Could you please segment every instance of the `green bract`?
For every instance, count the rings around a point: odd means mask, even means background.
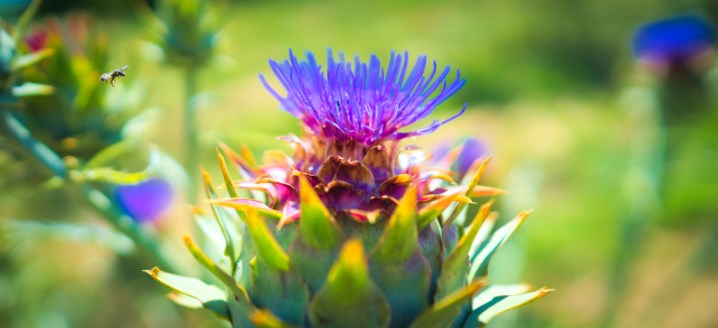
[[[298,219],[278,226],[283,215],[261,202],[240,201],[236,187],[220,154],[220,163],[230,198],[220,200],[209,176],[205,174],[206,189],[212,204],[212,216],[199,213],[197,220],[211,246],[205,253],[188,236],[184,241],[196,259],[213,274],[218,285],[209,284],[193,278],[176,276],[156,268],[147,272],[157,280],[175,291],[173,299],[185,305],[203,306],[229,321],[236,327],[254,326],[265,327],[403,327],[482,326],[498,314],[529,302],[551,291],[544,288],[531,292],[526,285],[486,286],[488,264],[495,252],[524,221],[529,213],[525,211],[490,235],[496,216],[491,210],[492,201],[486,202],[465,225],[447,222],[452,212],[450,206],[461,199],[453,197],[431,203],[418,199],[417,184],[412,183],[390,217],[379,216],[374,222],[360,222],[343,214],[332,213],[324,204],[307,178],[299,175],[298,186],[300,215]],[[459,189],[460,194],[471,195],[486,164],[486,159],[468,186]],[[246,160],[230,150],[229,156],[240,161]],[[422,219],[425,213],[432,213],[432,219]],[[459,233],[453,242],[448,236]]]

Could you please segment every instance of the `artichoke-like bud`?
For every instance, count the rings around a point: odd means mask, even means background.
[[[63,20],[51,18],[36,26],[14,29],[18,33],[22,31],[22,35],[11,38],[4,31],[0,31],[1,48],[6,52],[2,66],[12,69],[5,72],[2,82],[8,88],[2,88],[3,99],[1,133],[9,142],[0,143],[0,151],[17,162],[27,158],[16,149],[24,148],[40,161],[27,161],[18,175],[14,176],[12,189],[22,193],[23,185],[35,186],[49,179],[46,168],[51,168],[55,180],[46,186],[60,186],[61,181],[86,182],[104,182],[112,184],[134,184],[142,181],[152,175],[160,153],[148,155],[145,147],[138,147],[140,143],[136,127],[143,125],[139,115],[144,97],[143,88],[139,86],[128,88],[123,83],[114,89],[100,82],[99,77],[105,71],[109,46],[107,39],[99,33],[88,16],[75,15]],[[156,159],[145,170],[129,173],[116,170],[119,158],[132,157],[121,164],[135,170],[138,158]],[[56,193],[55,196],[65,197],[65,193]],[[109,193],[110,185],[103,185]],[[10,54],[17,54],[8,60]]]
[[[190,0],[163,0],[158,3],[157,11],[162,32],[158,44],[163,48],[168,61],[172,64],[182,67],[191,68],[201,67],[211,59],[214,51],[218,29],[213,25],[212,1]]]
[[[56,93],[48,97],[28,99],[24,109],[17,112],[19,116],[38,139],[42,140],[61,156],[72,156],[85,160],[89,159],[103,149],[122,140],[124,126],[134,115],[138,114],[143,96],[141,90],[122,88],[111,89],[99,82],[99,76],[107,69],[108,40],[94,28],[93,20],[89,16],[73,15],[63,21],[51,18],[35,28],[26,39],[24,47],[31,51],[43,51],[50,48],[56,55],[26,73],[32,78],[54,86]]]
[[[24,98],[51,94],[54,90],[51,86],[40,84],[35,81],[31,82],[23,74],[25,70],[52,56],[52,50],[46,50],[38,52],[28,52],[23,49],[21,45],[22,39],[24,37],[31,19],[40,3],[36,0],[18,20],[17,25],[13,27],[8,25],[4,21],[0,22],[0,97],[3,111],[19,106],[19,102]],[[12,35],[8,32],[12,30]]]
[[[4,21],[0,21],[0,158],[6,159],[0,162],[0,171],[4,172],[0,179],[0,183],[6,185],[25,178],[32,178],[25,166],[16,164],[20,155],[15,147],[11,147],[13,143],[26,143],[42,153],[48,150],[41,145],[32,144],[26,137],[29,133],[18,119],[16,113],[23,108],[25,102],[33,98],[46,97],[54,92],[54,87],[44,84],[27,76],[27,71],[32,69],[40,63],[53,55],[53,49],[44,49],[40,51],[28,51],[22,46],[23,38],[27,35],[28,27],[33,16],[39,5],[37,0],[20,17],[15,26],[11,26]],[[61,162],[56,160],[53,164],[59,171],[63,171]]]
[[[137,127],[141,127],[145,118],[141,116],[145,94],[144,88],[138,83],[127,85],[131,78],[124,80],[113,89],[99,80],[101,73],[108,71],[107,59],[110,48],[109,40],[97,30],[91,17],[83,15],[72,15],[64,19],[48,18],[25,36],[20,48],[34,54],[53,53],[51,57],[38,64],[23,71],[24,77],[53,86],[55,92],[49,96],[25,98],[22,108],[17,108],[12,111],[34,137],[46,145],[61,158],[71,160],[66,163],[70,169],[101,168],[111,164],[118,154],[137,151],[137,147],[129,145],[139,142]],[[96,173],[70,176],[85,179],[106,179],[117,182],[124,179]],[[141,180],[138,175],[125,182],[137,182]],[[107,157],[113,153],[113,160]]]
[[[426,57],[420,57],[413,69],[409,69],[408,54],[392,54],[389,66],[383,69],[374,55],[367,65],[357,58],[353,66],[342,58],[335,62],[330,51],[326,73],[309,53],[305,62],[290,54],[290,61],[269,63],[288,93],[285,97],[268,87],[288,111],[303,121],[306,133],[301,137],[285,137],[296,150],[293,156],[267,151],[260,165],[245,148],[238,153],[223,145],[219,160],[228,197],[221,197],[207,173],[203,176],[213,215],[199,212],[198,223],[216,247],[202,251],[188,236],[184,239],[192,254],[224,285],[225,289],[191,278],[178,276],[155,268],[147,273],[176,292],[171,297],[181,303],[208,308],[238,327],[468,327],[483,326],[496,315],[545,295],[551,290],[543,288],[531,292],[527,285],[487,286],[488,263],[497,250],[524,221],[530,212],[524,212],[491,234],[497,215],[491,211],[492,199],[484,203],[472,217],[465,218],[475,199],[502,194],[502,190],[477,184],[489,162],[487,157],[471,159],[474,170],[464,186],[455,185],[458,175],[447,168],[437,167],[425,160],[431,157],[416,147],[400,147],[401,140],[414,135],[426,134],[459,115],[415,131],[397,131],[423,118],[465,83],[457,75],[453,82],[445,80],[450,68],[424,76]],[[479,153],[471,143],[461,151],[451,151],[436,163],[450,162],[457,157]],[[233,165],[242,177],[235,181],[228,170]]]

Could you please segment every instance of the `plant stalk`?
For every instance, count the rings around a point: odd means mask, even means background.
[[[85,200],[91,205],[94,210],[137,244],[146,252],[155,258],[167,270],[175,269],[173,264],[167,258],[161,250],[156,240],[138,225],[128,216],[122,213],[103,192],[88,183],[77,184]],[[68,178],[68,170],[61,157],[46,145],[33,137],[30,131],[11,113],[7,109],[2,109],[2,118],[0,126],[5,133],[16,141],[28,154],[33,159],[51,171],[56,176],[64,180]]]

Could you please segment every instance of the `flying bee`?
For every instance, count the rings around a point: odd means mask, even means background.
[[[130,67],[128,66],[123,66],[118,69],[111,72],[101,74],[100,81],[103,82],[108,82],[110,83],[112,87],[114,87],[114,83],[117,78],[126,76],[125,71]]]

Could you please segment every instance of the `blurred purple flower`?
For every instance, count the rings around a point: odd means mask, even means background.
[[[156,220],[168,209],[172,202],[174,194],[172,188],[168,182],[160,178],[153,178],[133,185],[121,185],[116,187],[114,191],[114,199],[120,209],[138,223],[148,223]]]
[[[431,158],[430,163],[435,164],[439,164],[444,158],[446,156],[451,152],[452,148],[451,144],[445,141],[440,143],[433,148],[431,152]]]
[[[37,52],[42,50],[46,48],[48,43],[49,31],[41,29],[37,29],[28,35],[24,40],[27,47],[30,52]]]
[[[488,145],[484,142],[478,139],[474,138],[470,138],[465,141],[459,154],[456,161],[457,165],[457,171],[462,178],[471,168],[475,161],[480,158],[485,157],[489,154],[489,150]]]
[[[402,55],[392,52],[387,67],[383,69],[377,56],[372,55],[368,63],[362,63],[357,56],[353,63],[346,61],[342,53],[338,53],[339,61],[334,60],[333,53],[329,50],[326,70],[318,65],[312,53],[306,52],[306,60],[300,62],[290,50],[290,59],[282,62],[270,61],[270,66],[287,93],[284,97],[271,87],[261,75],[260,80],[275,98],[279,100],[284,110],[301,119],[309,131],[323,139],[372,145],[387,140],[398,140],[406,137],[431,133],[443,124],[461,115],[466,109],[444,121],[434,121],[423,129],[407,132],[397,131],[428,116],[437,106],[459,90],[465,83],[457,71],[453,83],[446,80],[451,70],[448,66],[438,73],[435,61],[428,76],[424,76],[427,65],[427,56],[419,56],[410,70],[408,51]]]
[[[645,24],[636,30],[633,40],[633,51],[636,58],[662,65],[674,65],[686,63],[705,51],[713,47],[715,40],[714,31],[707,21],[696,15],[680,15],[659,20]]]

